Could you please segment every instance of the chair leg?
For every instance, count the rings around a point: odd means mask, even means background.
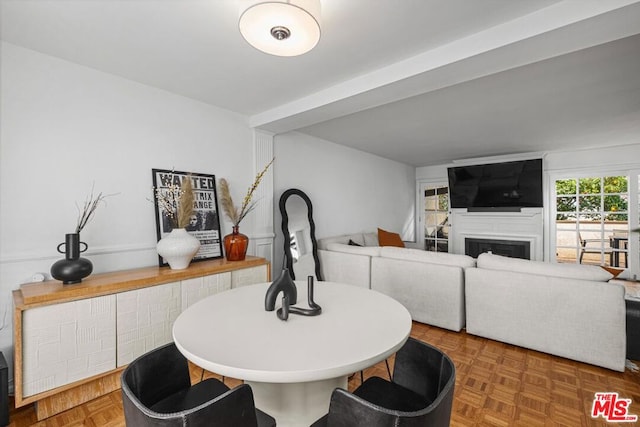
[[[204,379],[205,372],[206,372],[204,368],[203,367],[201,375],[200,381],[201,383]],[[225,381],[225,376],[222,376],[222,382],[224,385]]]
[[[628,252],[626,252],[625,254],[624,252],[625,262],[625,268],[628,268]]]
[[[392,376],[388,359],[385,359],[385,363],[388,375],[390,381],[392,381]],[[363,370],[360,371],[361,385],[364,381]]]

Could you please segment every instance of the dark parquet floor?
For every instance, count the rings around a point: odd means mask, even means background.
[[[640,373],[628,371],[621,373],[473,336],[463,332],[457,333],[418,323],[413,323],[412,336],[441,348],[450,356],[456,365],[457,372],[451,426],[592,426],[617,425],[601,418],[592,419],[590,415],[595,392],[617,392],[622,397],[633,400],[629,413],[640,415]],[[98,427],[125,426],[120,391],[117,391],[37,423],[33,406],[12,409],[10,415],[10,427],[38,426],[42,427],[83,426]],[[365,378],[374,375],[387,377],[386,367],[383,362],[364,371]],[[192,381],[199,381],[203,370],[191,365]],[[351,390],[360,384],[360,375],[353,375],[348,383]],[[238,380],[226,378],[228,386],[239,384]],[[205,377],[216,375],[206,372]]]

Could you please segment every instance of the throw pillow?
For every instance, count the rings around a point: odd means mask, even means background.
[[[610,267],[602,266],[600,267],[613,275],[612,279],[615,279],[618,275],[624,271],[623,269],[612,268]]]
[[[353,246],[363,246],[355,242],[351,239],[349,239],[348,244],[348,245]]]
[[[382,229],[378,228],[378,240],[380,246],[386,246],[405,247],[405,246],[399,234],[386,231]]]

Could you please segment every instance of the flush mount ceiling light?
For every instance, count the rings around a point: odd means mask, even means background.
[[[279,56],[295,56],[303,54],[314,48],[320,38],[319,16],[320,12],[320,0],[291,0],[287,1],[265,1],[259,2],[253,1],[249,7],[241,11],[239,26],[240,32],[249,44],[266,53]]]

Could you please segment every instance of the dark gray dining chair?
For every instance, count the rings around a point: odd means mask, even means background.
[[[368,379],[352,393],[339,388],[332,393],[328,414],[314,423],[311,427],[344,427],[365,426],[370,427],[413,426],[448,426],[450,421],[455,381],[455,367],[451,359],[438,348],[410,337],[403,347],[397,352],[395,362],[392,382],[376,376]]]
[[[187,360],[179,351],[173,342],[144,354],[129,364],[122,374],[121,381],[123,403],[126,425],[131,427],[202,426],[270,427],[276,425],[275,419],[255,408],[251,387],[245,384],[231,389],[217,379],[207,379],[191,385]]]

